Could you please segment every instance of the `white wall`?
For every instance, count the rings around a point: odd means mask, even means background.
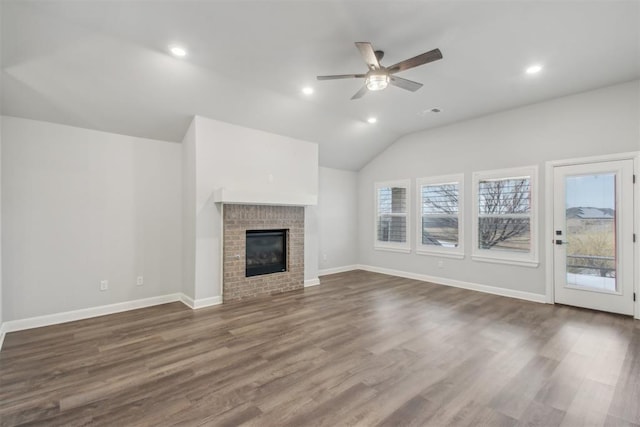
[[[195,117],[195,173],[196,179],[195,202],[195,218],[196,216],[194,299],[212,298],[221,295],[221,206],[213,202],[213,192],[220,188],[264,194],[297,194],[318,195],[318,148],[316,144],[201,117]],[[306,229],[305,238],[305,259],[305,280],[317,278],[317,249],[314,223],[315,211],[307,208],[305,214]]]
[[[358,178],[357,172],[320,167],[319,172],[319,192],[317,212],[318,224],[319,262],[320,274],[329,274],[342,268],[352,266],[358,263]]]
[[[2,335],[3,331],[3,324],[4,320],[3,313],[3,286],[2,275],[3,277],[2,268],[2,182],[1,178],[2,174],[2,154],[2,120],[0,117],[0,348],[1,348],[3,339]]]
[[[312,284],[319,284],[318,279],[319,274],[318,257],[318,245],[319,233],[317,213],[317,206],[305,206],[305,215],[304,219],[305,223],[304,238],[304,275],[305,283]]]
[[[195,267],[196,263],[195,259],[196,211],[196,137],[196,127],[194,118],[191,123],[182,141],[182,292],[189,297],[195,299]]]
[[[470,260],[471,238],[471,172],[529,165],[539,165],[539,223],[541,231],[547,230],[544,221],[544,161],[640,150],[639,120],[640,83],[635,81],[553,100],[406,136],[400,139],[361,170],[359,174],[359,255],[361,264],[505,288],[539,294],[545,294],[545,275],[543,233],[538,238],[540,268],[531,268],[478,262]],[[437,268],[438,257],[377,251],[373,249],[374,182],[394,179],[413,178],[411,200],[415,210],[415,178],[457,173],[465,172],[465,246],[467,254],[464,260],[443,259],[444,268]],[[410,232],[415,250],[415,212]]]
[[[2,121],[0,116],[0,348],[1,350],[3,339],[3,324],[4,320],[3,301],[2,260],[2,218],[1,214],[2,210],[2,185],[1,180],[2,170],[1,166],[2,136]],[[2,2],[0,2],[0,23],[2,20],[2,9],[3,7]],[[2,86],[0,83],[0,100],[3,96]],[[0,69],[3,68],[0,59]],[[2,46],[2,42],[0,39],[0,46]],[[2,33],[0,30],[0,34]]]
[[[112,134],[17,118],[2,117],[2,202],[4,305],[5,320],[15,320],[179,292],[181,277],[181,148],[179,144]],[[109,291],[99,291],[100,279],[109,279]],[[136,286],[137,275],[144,275],[144,286]]]

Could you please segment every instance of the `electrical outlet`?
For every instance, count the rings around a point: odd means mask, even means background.
[[[323,260],[323,261],[327,261],[327,254],[325,253],[324,252],[322,256]]]
[[[144,283],[144,281],[143,276],[138,276],[136,281],[136,285],[138,286],[142,286]]]
[[[107,291],[108,289],[108,280],[101,280],[100,283],[100,291]]]
[[[437,263],[438,268],[443,268],[444,262],[441,260],[440,259]]]

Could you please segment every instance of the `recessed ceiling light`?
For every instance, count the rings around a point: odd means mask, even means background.
[[[169,49],[172,54],[177,57],[182,57],[186,56],[187,52],[183,47],[176,45],[173,45],[169,46]]]
[[[537,64],[529,66],[526,70],[526,73],[529,74],[535,74],[541,71],[543,67],[542,66],[542,65]]]
[[[310,95],[314,93],[314,89],[311,87],[304,87],[302,90],[303,94],[308,95]]]
[[[377,122],[377,118],[373,117],[369,117],[367,120],[368,123],[373,124]]]

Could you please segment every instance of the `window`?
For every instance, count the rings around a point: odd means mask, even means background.
[[[409,200],[408,196],[410,189],[410,180],[403,180],[394,182],[376,183],[375,187],[376,214],[375,223],[375,248],[379,249],[402,252],[410,252],[410,242],[408,236],[408,228],[410,223],[409,210]]]
[[[420,220],[417,225],[417,253],[428,255],[435,255],[462,259],[464,255],[463,242],[463,226],[462,215],[464,211],[463,206],[463,191],[464,174],[417,179],[417,194],[418,216]]]
[[[474,203],[473,213],[474,215],[473,245],[472,259],[482,261],[504,263],[534,267],[538,265],[536,222],[537,201],[536,197],[537,187],[537,166],[526,167],[493,171],[477,172],[473,174]]]

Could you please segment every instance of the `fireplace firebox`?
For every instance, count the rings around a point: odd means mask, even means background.
[[[286,257],[287,249],[287,229],[272,230],[246,230],[246,277],[282,272],[287,271],[287,261]]]

